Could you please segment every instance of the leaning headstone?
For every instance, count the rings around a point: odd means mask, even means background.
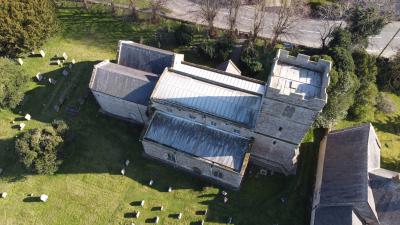
[[[232,217],[229,217],[227,223],[227,224],[231,224],[232,222]]]
[[[26,125],[24,123],[20,123],[19,126],[20,131],[22,131]]]
[[[159,220],[159,217],[157,215],[154,222],[156,224],[158,224]]]
[[[18,58],[17,61],[19,65],[23,65],[24,62],[23,61],[21,58]]]
[[[228,202],[228,198],[226,197],[225,196],[223,200],[225,204],[226,203]]]
[[[57,65],[61,66],[61,64],[62,64],[60,60],[58,58],[57,63]]]
[[[43,50],[40,50],[39,53],[40,54],[42,58],[44,58],[46,54],[45,53]]]
[[[1,198],[5,199],[7,197],[8,193],[7,192],[3,192],[2,194],[1,192]]]
[[[164,209],[163,205],[162,207],[161,205],[159,209],[161,210],[159,211],[161,211],[165,210]]]
[[[29,121],[30,119],[31,121],[31,115],[30,114],[26,114],[24,118]]]
[[[72,64],[76,64],[76,60],[74,59],[72,59],[71,62]]]
[[[41,73],[40,72],[36,74],[36,78],[39,82],[42,81],[43,77]]]
[[[168,192],[172,192],[172,187],[170,186],[169,185]]]
[[[69,73],[66,69],[64,71],[63,69],[62,75],[66,77],[70,74]]]
[[[145,203],[145,201],[143,199],[140,203],[140,206],[143,207]]]
[[[225,191],[223,191],[221,192],[223,196],[227,196],[228,193]]]
[[[149,186],[152,186],[154,183],[154,181],[152,180],[149,181]]]
[[[62,58],[65,60],[69,59],[68,58],[68,56],[65,52],[62,54]]]
[[[121,173],[124,177],[126,170],[125,172],[125,168],[124,167],[121,171]]]
[[[179,213],[177,218],[179,221],[182,217],[182,213]]]
[[[125,166],[129,166],[130,162],[128,158],[125,162]]]
[[[40,200],[43,202],[47,202],[48,198],[48,196],[44,194],[40,195]]]
[[[0,169],[0,176],[2,174],[4,170],[1,168]]]

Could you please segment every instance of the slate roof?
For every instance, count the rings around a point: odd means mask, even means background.
[[[321,189],[320,204],[343,203],[348,203],[362,201],[367,201],[368,197],[368,151],[369,137],[371,126],[367,124],[364,125],[348,129],[332,132],[328,135],[324,162]]]
[[[250,93],[226,86],[220,85],[214,82],[210,82],[206,79],[202,79],[194,76],[170,69],[165,71],[160,78],[154,91],[151,97],[152,101],[172,104],[184,107],[205,113],[240,124],[247,127],[254,127],[256,119],[260,110],[263,96]]]
[[[229,86],[257,94],[264,95],[266,90],[265,83],[257,80],[238,75],[232,74],[202,66],[186,62],[182,62],[174,66],[173,69],[189,74],[196,77],[208,80],[215,83]]]
[[[279,89],[281,94],[290,95],[291,93],[295,93],[301,95],[306,99],[318,98],[320,95],[322,87],[322,74],[318,72],[307,69],[297,66],[286,64],[287,63],[278,62],[274,70],[274,76],[271,77],[271,81],[270,85],[272,88]]]
[[[375,205],[381,225],[395,225],[400,224],[400,182],[393,179],[399,173],[383,169],[377,169],[370,172],[369,179],[370,177],[370,184],[373,194],[375,202]]]
[[[161,74],[166,67],[172,67],[174,60],[174,53],[172,52],[156,48],[140,44],[130,41],[120,41],[119,45],[118,64],[144,71],[150,72],[156,74]]]
[[[316,210],[316,214],[314,222],[315,225],[362,225],[362,223],[359,217],[354,213],[353,208],[352,206],[329,206],[327,207],[321,207],[317,209]]]
[[[159,77],[155,74],[134,69],[109,62],[110,61],[105,61],[96,65],[94,70],[92,76],[89,86],[93,91],[96,91],[128,101],[143,105],[148,105],[149,99]]]
[[[213,128],[188,120],[156,111],[144,137],[144,139],[152,141],[191,155],[197,157],[199,157],[218,164],[229,168],[238,172],[241,170],[246,152],[249,150],[251,142],[250,140],[230,133]]]

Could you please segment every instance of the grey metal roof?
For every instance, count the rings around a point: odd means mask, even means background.
[[[371,172],[369,176],[370,180],[370,184],[373,194],[375,202],[375,205],[381,225],[396,225],[400,224],[400,182],[393,179],[399,173],[383,169],[378,169]]]
[[[317,209],[316,210],[315,216],[314,225],[362,225],[362,222],[354,212],[352,206],[333,206],[329,207],[321,207]]]
[[[134,69],[105,61],[95,66],[94,72],[91,79],[90,85],[89,85],[92,90],[106,94],[132,102],[139,103],[137,104],[148,105],[149,99],[159,77],[155,74]]]
[[[263,95],[265,94],[266,88],[265,83],[238,75],[232,74],[222,73],[222,72],[201,66],[185,62],[174,65],[173,69],[187,73],[200,78],[206,79],[210,81],[225,85],[231,86],[240,89],[258,94]]]
[[[151,98],[152,101],[165,102],[175,104],[209,114],[244,125],[248,127],[253,127],[257,116],[260,110],[262,101],[262,96],[245,92],[222,86],[202,80],[197,79],[189,75],[170,70],[166,70],[161,76]]]
[[[120,41],[119,46],[118,64],[141,70],[149,72],[156,74],[161,74],[166,67],[170,67],[173,65],[174,57],[174,53],[172,52],[140,44],[130,41]]]
[[[144,137],[144,138],[194,156],[206,159],[213,162],[227,167],[239,172],[242,166],[245,154],[250,146],[250,140],[236,135],[213,128],[188,120],[159,112],[156,112]]]
[[[371,126],[370,124],[333,132],[329,134],[327,140],[323,170],[321,189],[320,204],[343,203],[348,203],[366,201],[368,200],[368,151],[369,137]]]
[[[295,93],[304,96],[305,99],[311,99],[320,96],[322,83],[322,74],[318,72],[307,69],[300,67],[280,62],[278,62],[274,70],[274,76],[271,77],[271,81],[270,86],[274,88],[279,89],[282,94],[289,95],[292,93]]]

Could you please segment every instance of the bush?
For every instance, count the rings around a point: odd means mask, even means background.
[[[18,67],[13,61],[8,59],[0,57],[0,109],[9,108],[13,109],[20,103],[24,96],[24,90],[29,79],[29,78],[19,65]]]
[[[65,123],[60,121],[53,121],[54,127],[47,127],[43,129],[32,129],[25,133],[17,139],[15,145],[15,149],[19,156],[20,160],[24,165],[28,169],[36,173],[41,174],[54,174],[58,169],[62,161],[58,159],[58,155],[62,150],[64,141],[62,137],[68,129]]]
[[[0,55],[13,56],[39,48],[44,42],[53,32],[56,26],[56,16],[55,14],[56,8],[53,0],[31,0],[27,1],[5,0],[1,0],[0,7]]]
[[[339,47],[336,47],[330,50],[330,55],[332,58],[334,62],[334,67],[335,67],[337,71],[350,72],[354,72],[355,68],[355,66],[351,53],[348,49]]]
[[[208,58],[210,59],[214,59],[216,55],[215,42],[212,40],[204,40],[199,46],[199,50],[201,54],[202,54]]]
[[[229,59],[234,47],[233,40],[230,38],[226,36],[221,36],[223,37],[219,38],[215,44],[216,55],[217,59],[221,61],[225,61]]]
[[[263,67],[261,63],[259,61],[259,54],[257,50],[253,45],[254,44],[250,43],[246,45],[242,51],[240,59],[241,64],[243,68],[243,71],[247,74],[253,74],[257,73],[261,71]]]
[[[380,92],[377,98],[377,106],[376,106],[378,110],[384,113],[388,114],[392,114],[397,111],[396,106],[393,100],[388,96],[381,92]]]
[[[178,44],[183,45],[187,45],[191,43],[193,39],[193,36],[194,32],[191,26],[186,24],[181,24],[175,31],[175,38]]]
[[[352,44],[351,33],[345,29],[341,28],[337,28],[332,32],[331,37],[332,38],[330,42],[329,43],[329,47],[332,48],[338,47],[341,48],[350,49]]]

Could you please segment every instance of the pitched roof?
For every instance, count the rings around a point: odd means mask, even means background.
[[[400,181],[395,181],[393,177],[397,176],[399,173],[383,169],[376,169],[378,170],[371,171],[369,176],[370,180],[370,184],[373,194],[375,202],[375,205],[381,225],[397,225],[400,220]]]
[[[315,214],[314,225],[361,225],[363,224],[359,217],[357,216],[353,210],[353,206],[329,206],[327,207],[321,207],[317,209]]]
[[[223,71],[237,75],[241,75],[241,72],[239,68],[230,60],[226,61],[217,66],[217,69]]]
[[[170,69],[165,71],[160,78],[154,91],[151,97],[151,100],[157,102],[162,102],[177,105],[205,113],[241,124],[248,127],[254,127],[256,118],[260,110],[263,96],[250,93],[236,89],[210,82],[206,79],[202,79],[194,76]]]
[[[208,160],[236,171],[240,171],[243,164],[244,157],[250,146],[250,140],[236,135],[213,128],[188,120],[159,112],[156,112],[143,139],[150,140],[188,154]]]
[[[328,135],[327,140],[323,170],[320,200],[320,204],[343,203],[348,203],[364,201],[368,201],[368,192],[369,150],[368,146],[374,144],[370,142],[370,138],[371,124],[366,124],[364,125],[343,130],[333,132]],[[372,155],[373,156],[378,157],[378,161],[380,156]]]
[[[144,105],[148,105],[149,99],[158,79],[157,75],[151,73],[138,70],[105,61],[103,61],[95,66],[89,86],[92,90],[116,97],[128,101],[133,102]]]
[[[172,52],[140,44],[130,41],[120,41],[119,45],[118,64],[145,71],[150,72],[156,74],[161,74],[166,67],[172,67],[174,60],[174,53]]]
[[[208,80],[215,83],[229,86],[234,87],[239,89],[257,94],[264,95],[266,90],[266,87],[264,82],[253,79],[246,77],[225,72],[203,66],[198,65],[186,62],[182,62],[174,65],[173,69],[189,74],[196,77]]]

